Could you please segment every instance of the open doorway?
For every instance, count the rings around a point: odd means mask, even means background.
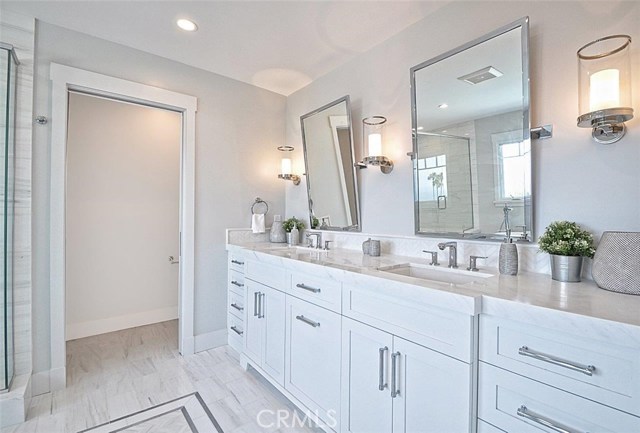
[[[72,275],[67,275],[67,250],[80,236],[67,233],[68,225],[74,219],[67,212],[68,175],[74,175],[68,172],[69,159],[74,157],[68,153],[68,138],[69,106],[74,95],[134,107],[160,109],[176,113],[180,120],[179,173],[179,234],[177,248],[169,242],[154,253],[161,258],[161,265],[171,269],[178,268],[178,350],[183,355],[194,354],[194,259],[195,203],[195,115],[197,107],[197,98],[168,90],[103,75],[79,69],[52,63],[50,73],[52,84],[51,159],[50,231],[50,261],[51,369],[48,374],[51,391],[66,387],[66,354],[67,312],[66,303],[68,283],[74,284]],[[117,273],[123,264],[115,265],[117,255],[131,246],[130,240],[111,254],[102,254],[102,259],[113,263],[113,272]],[[91,324],[98,332],[114,322],[88,321],[79,320],[85,325]],[[150,163],[158,156],[147,152],[141,157],[145,165]],[[107,184],[123,180],[112,176],[106,176],[101,181]],[[132,188],[124,181],[119,188]],[[119,243],[108,244],[106,248],[115,248]],[[141,165],[138,171],[145,172],[145,166]],[[169,255],[174,257],[172,261],[180,264],[169,262]],[[101,261],[93,260],[93,267]],[[130,268],[135,270],[135,266],[127,264]],[[129,195],[132,202],[135,195]],[[84,197],[92,197],[85,192]],[[74,329],[84,329],[84,325]],[[93,209],[94,214],[101,214]]]
[[[67,341],[135,327],[178,319],[180,174],[181,116],[179,112],[70,91],[68,104],[66,220],[66,265],[65,336]]]

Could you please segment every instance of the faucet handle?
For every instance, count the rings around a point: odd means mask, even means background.
[[[438,266],[440,265],[438,261],[438,252],[436,251],[423,250],[424,254],[425,253],[431,254],[431,261],[430,265],[434,266]]]
[[[327,239],[324,243],[324,250],[330,250],[329,245],[329,244],[334,241],[328,240]]]
[[[469,267],[468,266],[467,270],[474,272],[480,271],[479,270],[476,263],[478,258],[479,259],[486,259],[489,257],[485,256],[478,256],[472,255],[470,256]]]

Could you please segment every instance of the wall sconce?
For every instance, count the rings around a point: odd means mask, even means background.
[[[630,50],[631,37],[627,35],[612,35],[593,41],[579,49],[577,53],[579,61],[579,103],[580,115],[577,120],[577,126],[593,128],[592,136],[595,141],[602,144],[610,144],[619,141],[625,134],[625,122],[633,118],[633,108],[631,108],[631,73]]]
[[[386,174],[392,171],[394,166],[393,161],[382,155],[382,148],[384,124],[388,120],[382,116],[372,116],[362,120],[363,126],[363,144],[362,153],[364,156],[362,160],[354,165],[358,168],[365,168],[370,165],[373,166],[379,166],[381,171]]]
[[[281,160],[281,172],[277,177],[281,179],[294,181],[293,182],[294,185],[300,185],[300,178],[298,175],[292,174],[292,162],[291,158],[287,157],[283,157]],[[290,152],[294,150],[294,147],[284,145],[286,146],[280,146],[276,149],[283,152]]]

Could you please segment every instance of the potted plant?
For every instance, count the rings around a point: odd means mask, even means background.
[[[552,279],[564,282],[579,282],[581,274],[582,266],[584,257],[593,258],[595,251],[593,244],[593,235],[586,230],[582,230],[579,225],[574,222],[564,221],[557,221],[550,224],[538,241],[540,250],[546,252],[550,255],[550,259],[552,275]]]
[[[304,222],[300,220],[295,217],[291,217],[283,222],[283,227],[286,233],[287,239],[287,243],[290,245],[298,245],[300,236],[299,232],[305,228]]]

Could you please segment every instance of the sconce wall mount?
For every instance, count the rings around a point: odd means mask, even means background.
[[[374,166],[379,167],[383,174],[388,174],[392,172],[394,165],[392,160],[382,155],[383,131],[387,119],[382,116],[371,116],[363,119],[362,140],[363,145],[362,150],[363,157],[361,161],[355,163],[354,166],[360,168],[366,168],[369,166]]]
[[[579,103],[580,115],[577,120],[578,127],[592,128],[592,136],[595,141],[602,144],[610,144],[619,141],[625,134],[626,129],[624,123],[633,118],[633,109],[631,105],[631,74],[630,51],[631,37],[627,35],[613,35],[598,39],[585,45],[579,49],[577,53],[579,64]]]
[[[291,158],[283,157],[281,160],[281,173],[277,175],[279,179],[288,180],[292,181],[294,185],[299,185],[301,180],[300,181],[300,176],[291,173],[292,169],[292,163]],[[294,150],[294,146],[283,145],[285,146],[279,146],[277,149],[282,152],[290,152]]]

